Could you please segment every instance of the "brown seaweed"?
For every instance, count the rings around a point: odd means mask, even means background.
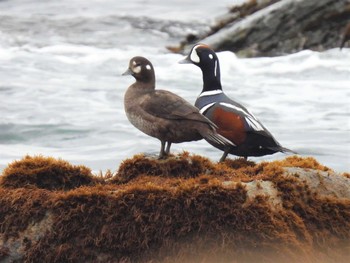
[[[9,165],[0,178],[0,260],[16,260],[28,262],[282,262],[345,262],[349,259],[348,250],[350,246],[350,199],[320,195],[296,174],[286,176],[284,167],[295,167],[328,173],[331,178],[333,172],[312,158],[290,157],[280,161],[256,163],[240,159],[230,160],[217,164],[204,157],[185,153],[163,160],[158,160],[138,155],[123,162],[114,176],[92,176],[87,168],[75,167],[61,160],[41,157],[26,157]],[[50,182],[34,171],[39,167],[44,167]],[[53,176],[61,177],[59,185]],[[91,180],[81,180],[82,174]]]

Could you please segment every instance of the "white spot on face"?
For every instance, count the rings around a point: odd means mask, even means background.
[[[147,63],[146,68],[147,70],[151,70],[151,66],[148,64]]]
[[[134,66],[132,69],[133,72],[137,74],[141,72],[141,67],[139,64],[138,66]]]
[[[195,46],[197,47],[194,47],[191,53],[190,57],[191,61],[196,63],[200,63],[200,59],[198,55],[197,51],[196,49],[200,46]]]
[[[213,55],[211,54],[209,54],[209,58],[212,59],[213,59]]]

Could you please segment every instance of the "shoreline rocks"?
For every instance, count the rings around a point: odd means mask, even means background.
[[[229,13],[218,19],[217,24],[212,27],[212,30],[205,35],[197,36],[194,35],[188,36],[186,40],[182,41],[178,47],[170,47],[169,49],[175,52],[188,53],[193,44],[200,42],[207,44],[212,47],[215,51],[232,51],[241,57],[275,56],[288,54],[300,51],[306,49],[321,51],[340,46],[342,32],[346,25],[350,20],[350,2],[346,0],[341,0],[337,1],[331,0],[276,0],[267,0],[263,1],[251,0],[240,6],[232,8]]]
[[[66,162],[48,157],[26,157],[9,165],[0,177],[0,262],[22,261],[29,262],[199,262],[323,262],[349,262],[350,228],[350,173],[339,174],[320,164],[315,159],[292,156],[279,161],[256,163],[242,159],[228,160],[222,163],[214,163],[205,157],[189,154],[185,152],[162,161],[138,155],[124,161],[115,174],[109,173],[93,177],[85,166],[73,166]],[[25,175],[36,180],[25,179]]]

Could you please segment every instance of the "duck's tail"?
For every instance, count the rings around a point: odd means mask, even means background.
[[[284,147],[280,147],[282,148],[281,151],[281,152],[286,153],[298,154],[298,153],[290,149]]]
[[[214,130],[214,131],[208,133],[203,136],[206,140],[214,142],[220,145],[229,146],[236,146],[235,144],[223,136],[219,134]]]
[[[290,149],[280,146],[276,147],[269,147],[267,148],[277,152],[288,153],[294,154],[298,154],[298,153]]]

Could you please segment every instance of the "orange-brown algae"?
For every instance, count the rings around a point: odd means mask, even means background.
[[[346,262],[349,256],[347,252],[350,244],[350,200],[321,196],[310,190],[306,182],[299,180],[298,176],[284,176],[284,167],[298,166],[302,168],[330,171],[312,158],[290,157],[280,161],[256,163],[238,159],[217,164],[204,157],[184,152],[162,161],[138,155],[124,161],[115,175],[109,171],[94,177],[88,168],[81,166],[73,166],[64,161],[45,157],[27,157],[8,166],[0,178],[0,260],[9,260],[13,254],[15,244],[23,254],[21,260],[27,262],[214,262],[284,262]],[[255,182],[259,191],[265,186],[268,181],[278,192],[273,203],[267,192],[262,191],[248,198],[247,185]],[[43,229],[34,227],[42,222],[46,225]]]

